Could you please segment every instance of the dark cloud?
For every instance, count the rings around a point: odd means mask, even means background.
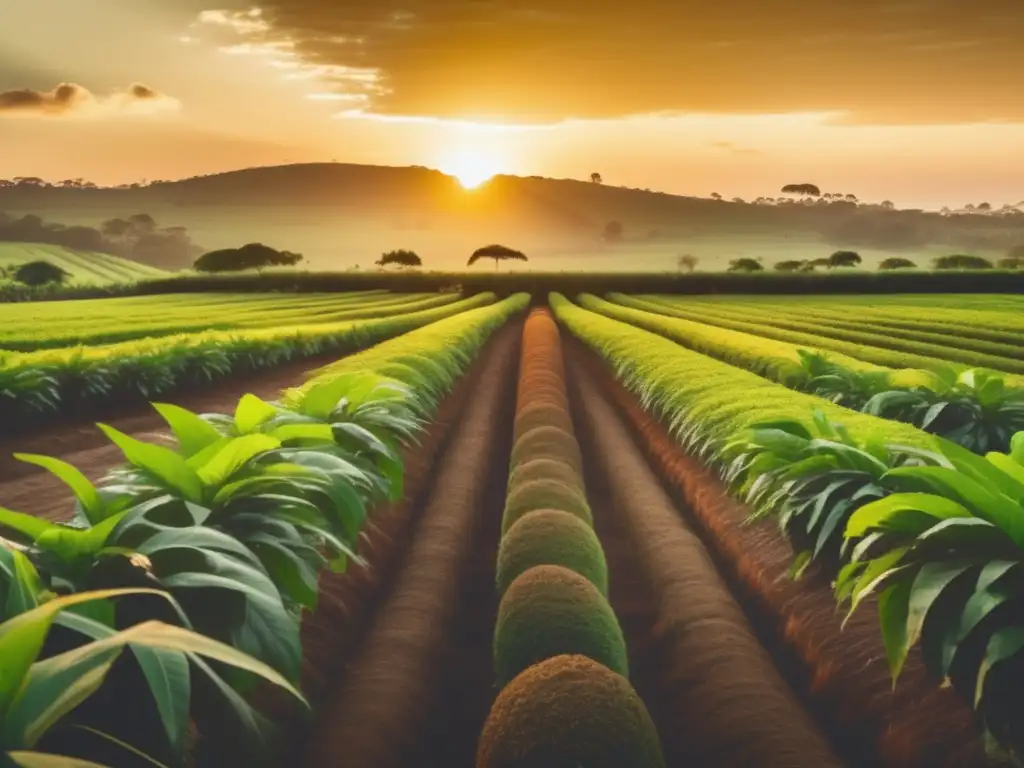
[[[0,92],[0,112],[32,112],[50,114],[62,114],[73,109],[79,104],[92,98],[90,93],[79,85],[67,83],[62,83],[50,92],[44,92],[27,89],[17,89]]]
[[[372,98],[372,109],[385,114],[433,115],[542,121],[676,111],[730,113],[845,111],[847,121],[897,123],[1024,120],[1021,78],[1024,67],[1024,6],[1020,0],[988,0],[976,3],[959,0],[700,0],[349,0],[267,0],[258,21],[251,15],[235,31],[265,41],[289,41],[303,61],[316,65],[366,68],[379,71],[383,90]]]
[[[127,112],[146,112],[177,108],[177,101],[146,85],[134,83],[126,89],[98,97],[81,85],[70,83],[62,83],[49,92],[29,89],[15,89],[0,92],[0,115],[36,115],[57,116],[90,111],[94,113]]]

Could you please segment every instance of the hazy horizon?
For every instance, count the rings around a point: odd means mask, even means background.
[[[967,203],[1015,204],[1024,199],[1024,169],[1013,159],[1024,156],[1024,115],[1017,74],[1024,66],[1024,8],[1010,0],[996,0],[977,7],[928,0],[798,3],[787,0],[724,0],[713,5],[643,0],[622,9],[566,0],[456,4],[443,0],[334,4],[312,0],[273,0],[264,3],[200,0],[97,0],[89,5],[47,0],[26,4],[0,0],[6,22],[0,31],[0,177],[89,178],[103,184],[185,177],[301,161],[433,167],[473,183],[496,173],[586,179],[595,171],[609,184],[703,197],[776,195],[785,183],[809,182],[871,202],[893,200],[900,208],[960,207]]]

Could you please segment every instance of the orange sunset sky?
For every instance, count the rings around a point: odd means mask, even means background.
[[[968,202],[1017,203],[1024,199],[1024,8],[1020,0],[819,0],[815,2],[788,0],[631,0],[280,0],[259,4],[188,0],[0,0],[0,176],[86,177],[104,183],[187,176],[247,166],[318,160],[435,167],[473,180],[496,172],[582,178],[597,170],[607,182],[695,195],[772,195],[786,182],[806,181],[871,200],[893,199],[902,207],[960,206]]]

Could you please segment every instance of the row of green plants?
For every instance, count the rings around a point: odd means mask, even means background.
[[[1024,342],[1024,323],[1014,320],[1023,307],[1015,302],[1004,309],[990,299],[988,308],[972,309],[967,306],[905,306],[867,305],[838,301],[822,304],[785,303],[744,298],[742,306],[761,309],[797,319],[808,319],[820,324],[834,324],[840,328],[869,330],[874,333],[893,334],[900,337],[959,344],[970,338],[1010,346]],[[706,305],[713,308],[720,305],[733,307],[732,301],[690,300],[691,309]],[[670,297],[646,297],[669,304],[673,303]]]
[[[101,428],[127,462],[95,485],[69,463],[35,454],[16,457],[50,471],[70,487],[76,499],[68,523],[49,522],[25,513],[0,508],[0,752],[8,761],[21,766],[76,766],[75,758],[111,766],[209,764],[262,764],[270,759],[273,728],[247,699],[262,680],[278,684],[301,702],[297,684],[302,654],[299,630],[303,614],[316,609],[320,571],[342,572],[358,557],[357,539],[375,502],[403,495],[402,445],[412,443],[449,385],[464,372],[490,334],[526,305],[524,296],[463,313],[417,331],[349,359],[347,369],[323,376],[285,402],[269,403],[247,394],[232,414],[196,414],[169,404],[155,405],[176,440],[176,448],[143,442],[103,424]]]
[[[25,352],[74,346],[108,344],[132,340],[207,331],[219,331],[340,322],[348,320],[373,319],[429,309],[458,301],[460,296],[451,294],[383,294],[352,297],[345,294],[304,300],[295,297],[243,302],[197,302],[164,307],[159,300],[146,302],[139,307],[121,306],[123,300],[102,302],[91,310],[72,313],[51,313],[48,318],[33,311],[38,305],[10,307],[0,313],[4,326],[0,333],[0,348],[15,352]],[[63,302],[57,306],[74,306]]]
[[[1024,429],[1024,387],[1007,385],[1006,376],[982,369],[961,370],[937,361],[931,370],[907,369],[895,370],[839,354],[805,349],[799,346],[738,331],[610,302],[585,294],[578,299],[583,307],[665,336],[699,352],[746,369],[791,388],[808,392],[850,409],[911,424],[927,432],[941,436],[982,455],[991,450],[1007,451],[1012,435]]]
[[[793,312],[781,312],[772,308],[762,308],[737,302],[733,304],[718,303],[707,305],[706,311],[711,323],[716,318],[751,322],[789,331],[804,332],[833,339],[944,359],[969,365],[996,367],[1020,362],[1021,354],[1018,339],[1012,335],[999,341],[983,340],[959,336],[948,327],[931,330],[906,330],[894,333],[886,329],[871,329],[848,314],[845,322],[806,316]],[[696,309],[692,304],[665,299],[644,297],[644,301],[674,309],[692,311]]]
[[[1019,762],[1024,754],[1024,699],[1021,682],[1024,642],[1024,434],[1012,438],[1009,451],[980,456],[952,442],[900,423],[845,409],[688,350],[653,334],[578,307],[556,294],[550,299],[560,321],[613,366],[619,379],[669,428],[681,445],[717,469],[736,494],[748,502],[756,518],[773,517],[794,548],[793,576],[800,576],[812,563],[833,576],[837,601],[851,612],[876,596],[882,638],[895,684],[911,648],[918,646],[937,684],[948,684],[972,707],[993,751],[1003,750]]]
[[[661,767],[665,765],[656,731],[645,708],[628,681],[628,662],[624,636],[607,598],[608,574],[604,553],[594,530],[582,472],[582,461],[568,408],[558,327],[546,310],[533,310],[524,327],[511,464],[496,573],[500,601],[494,633],[494,668],[499,692],[480,737],[477,768],[510,768],[523,765],[564,765]]]
[[[0,356],[0,422],[15,428],[29,426],[60,413],[87,411],[106,402],[124,403],[161,397],[188,386],[205,385],[232,375],[276,367],[287,362],[331,353],[346,354],[426,325],[496,301],[494,294],[480,294],[439,307],[380,319],[235,331],[214,331],[149,340],[139,340],[92,348],[80,348]]]

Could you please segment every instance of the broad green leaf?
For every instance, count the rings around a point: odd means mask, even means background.
[[[905,662],[910,646],[908,635],[909,600],[911,595],[912,583],[909,579],[902,579],[888,586],[880,595],[878,601],[879,616],[886,655],[894,687]]]
[[[1024,548],[1024,509],[1019,503],[997,491],[992,492],[983,484],[958,471],[941,467],[908,467],[891,470],[885,479],[894,479],[901,483],[910,482],[948,500],[956,502],[974,515],[988,521],[1004,530],[1020,547]],[[983,460],[993,473],[1003,474],[990,463]]]
[[[183,458],[173,451],[161,446],[145,443],[104,424],[99,424],[100,429],[120,448],[128,462],[158,477],[188,500],[200,504],[203,499],[203,487],[199,476],[191,469]]]
[[[869,562],[860,575],[851,593],[851,605],[845,623],[856,610],[860,603],[893,577],[902,574],[906,575],[908,569],[913,569],[912,565],[898,565],[907,552],[907,548],[897,548]]]
[[[91,523],[96,523],[101,519],[102,503],[94,486],[82,472],[72,465],[59,459],[41,455],[17,453],[13,456],[20,461],[42,467],[58,478],[70,488],[81,505]]]
[[[194,526],[186,528],[169,528],[153,535],[137,545],[136,550],[140,553],[151,557],[157,553],[165,550],[178,548],[217,551],[231,555],[244,563],[259,568],[260,564],[256,556],[235,537],[210,527],[202,526]]]
[[[276,408],[253,394],[246,394],[240,399],[235,411],[234,420],[236,429],[240,435],[250,435],[263,424],[273,418],[278,412]]]
[[[189,701],[191,693],[190,673],[187,656],[179,651],[148,647],[142,644],[132,644],[131,648],[146,679],[166,734],[175,755],[180,758],[184,758],[189,722]]]
[[[4,580],[7,584],[6,598],[2,607],[3,611],[0,620],[23,613],[36,607],[39,603],[39,599],[44,590],[43,583],[33,564],[24,553],[14,549],[9,549],[0,542],[0,576],[6,576],[0,583],[0,595],[3,595]]]
[[[970,516],[969,512],[961,505],[948,499],[931,494],[921,493],[898,493],[867,504],[861,507],[852,515],[847,523],[845,534],[846,538],[854,538],[863,536],[875,528],[879,528],[889,519],[904,511],[919,511],[934,517],[936,523],[944,519]]]
[[[1024,495],[1024,487],[1010,476],[999,470],[990,462],[984,458],[950,441],[939,438],[940,446],[943,453],[952,463],[956,470],[966,475],[984,488],[990,488],[994,492],[999,492],[1011,498],[1017,499]]]
[[[31,610],[14,617],[0,624],[0,669],[3,673],[0,677],[0,723],[2,723],[15,695],[22,685],[23,681],[42,648],[47,634],[57,614],[62,610],[81,603],[134,594],[165,594],[157,590],[143,589],[112,589],[78,593],[52,599]]]
[[[77,529],[57,524],[52,526],[39,536],[35,543],[39,549],[54,553],[65,562],[81,557],[93,556],[104,547],[111,533],[126,515],[126,511],[110,517],[90,528]]]
[[[994,452],[986,453],[986,459],[996,467],[1019,483],[1024,487],[1024,467],[1011,457],[1005,454]],[[1024,498],[1018,497],[1018,501],[1024,502]]]
[[[56,524],[37,517],[17,512],[0,507],[0,528],[7,528],[20,534],[27,539],[34,541],[48,529]]]
[[[981,703],[984,692],[984,686],[989,672],[1000,664],[1012,658],[1024,650],[1024,628],[1018,626],[1002,627],[995,632],[989,640],[983,660],[978,673],[974,702],[975,708]]]
[[[210,423],[191,411],[176,405],[164,403],[152,403],[154,407],[169,425],[178,441],[180,451],[187,458],[194,455],[222,438],[221,433]]]
[[[277,439],[283,443],[294,440],[306,440],[330,443],[334,442],[334,435],[331,426],[325,423],[304,423],[300,424],[287,424],[276,427],[268,432],[268,435]]]
[[[6,754],[19,768],[109,768],[91,761],[75,758],[32,751],[14,750]]]
[[[944,645],[942,655],[943,670],[948,673],[960,646],[991,612],[1008,601],[1024,594],[1024,586],[1020,578],[1024,570],[1024,564],[1019,562],[997,561],[988,563],[982,568],[974,592],[967,601],[955,624],[955,630],[950,635],[950,642]]]
[[[313,610],[316,606],[318,594],[317,574],[314,568],[300,557],[270,537],[257,535],[246,541],[257,555],[271,578],[285,596],[292,602]]]
[[[899,660],[900,668],[905,660],[907,651],[920,639],[922,629],[929,610],[945,589],[954,581],[972,568],[971,564],[939,562],[932,562],[923,564],[912,582],[906,628],[906,645]]]
[[[221,448],[207,463],[196,469],[200,479],[208,486],[219,487],[248,462],[262,453],[280,447],[280,441],[268,435],[258,434],[249,434],[232,440]]]

